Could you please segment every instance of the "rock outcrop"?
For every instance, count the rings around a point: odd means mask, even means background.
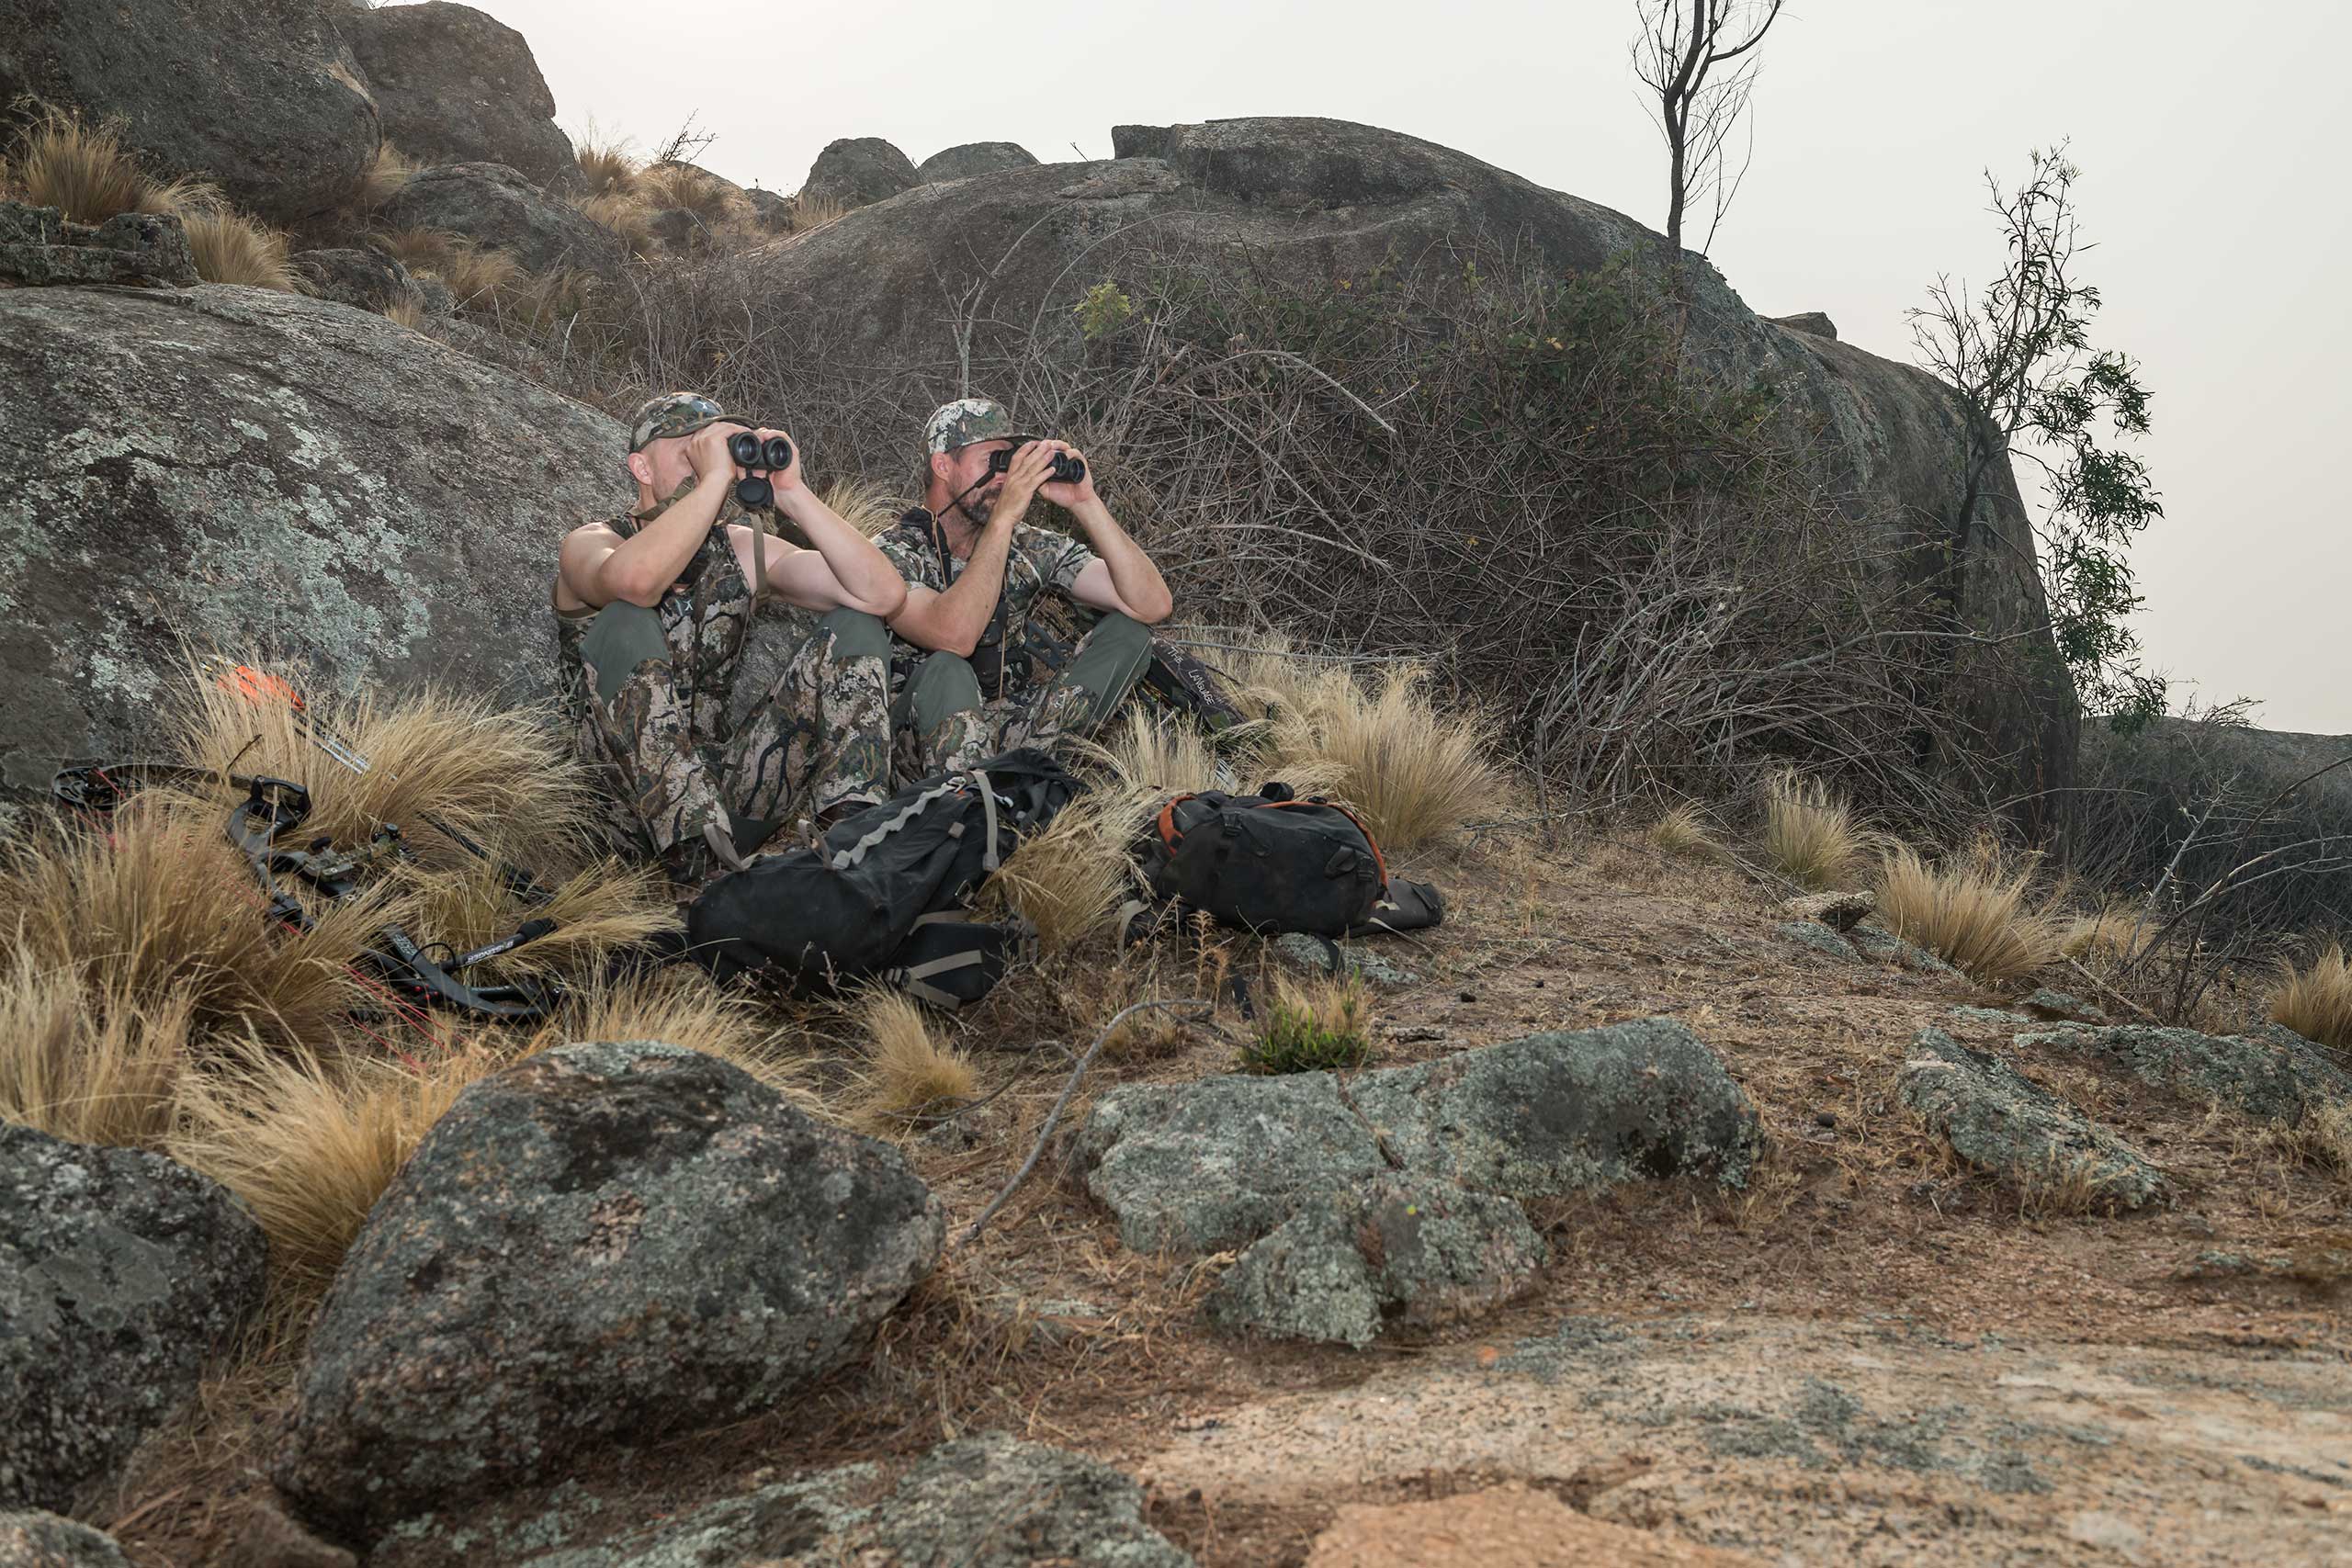
[[[920,184],[915,167],[901,151],[882,138],[839,139],[828,144],[813,163],[800,193],[805,197],[839,202],[847,208],[859,208],[887,199]]]
[[[143,287],[187,287],[199,281],[181,219],[167,215],[119,214],[96,226],[66,221],[57,209],[0,200],[0,283],[39,287],[80,284]]]
[[[0,1123],[0,1507],[63,1509],[79,1488],[107,1480],[148,1430],[169,1416],[194,1393],[206,1360],[224,1348],[261,1305],[266,1256],[264,1235],[243,1204],[214,1182],[156,1154],[72,1144],[20,1125]]]
[[[1127,1247],[1192,1256],[1239,1250],[1210,1308],[1214,1319],[1271,1336],[1364,1344],[1385,1327],[1430,1325],[1493,1305],[1532,1283],[1545,1254],[1517,1201],[1611,1186],[1631,1179],[1697,1174],[1734,1187],[1744,1183],[1760,1143],[1756,1114],[1718,1058],[1679,1022],[1654,1020],[1569,1033],[1542,1034],[1408,1067],[1364,1072],[1344,1080],[1321,1073],[1121,1088],[1102,1097],[1074,1140],[1074,1166],[1089,1192],[1114,1213]]]
[[[2084,1202],[2135,1211],[2165,1193],[2166,1184],[2160,1171],[2144,1153],[2032,1083],[2008,1064],[1930,1028],[1919,1035],[1898,1078],[1898,1098],[1948,1141],[1955,1154],[1973,1167],[2004,1177],[2029,1191],[2075,1188]]]
[[[616,422],[384,320],[290,294],[211,287],[150,294],[59,288],[0,290],[0,384],[12,389],[0,431],[0,807],[41,795],[61,757],[135,754],[149,737],[154,699],[179,669],[175,637],[305,656],[326,685],[401,687],[433,680],[523,701],[548,694],[555,675],[546,600],[560,535],[581,520],[616,513],[629,498],[616,462],[627,434]],[[131,575],[124,562],[171,561],[172,570]]]
[[[1021,145],[1001,141],[980,141],[950,147],[932,155],[915,168],[917,183],[932,183],[966,178],[1007,169],[1035,166],[1038,161]]]
[[[894,1149],[817,1121],[733,1066],[673,1045],[574,1043],[535,1056],[468,1088],[419,1145],[351,1248],[316,1322],[296,1412],[273,1470],[278,1488],[327,1533],[366,1544],[396,1521],[561,1471],[585,1452],[763,1412],[856,1354],[869,1331],[933,1265],[944,1236],[944,1210]]]
[[[1034,348],[1075,362],[1090,351],[1075,305],[1091,286],[1151,267],[1154,252],[1241,257],[1269,285],[1323,288],[1374,268],[1460,270],[1462,245],[1486,240],[1567,272],[1590,273],[1620,256],[1661,257],[1664,240],[1625,216],[1411,136],[1329,119],[1244,118],[1194,125],[1117,128],[1113,161],[1017,167],[889,195],[880,179],[856,191],[865,207],[830,227],[770,248],[752,260],[758,288],[830,340],[857,344],[861,365],[901,367],[933,378],[942,397],[955,391],[956,367],[1013,366]],[[1784,414],[1818,434],[1822,484],[1858,527],[1880,531],[1896,570],[1920,579],[1942,571],[1943,520],[1956,502],[1964,416],[1951,392],[1923,372],[1821,335],[1759,319],[1702,257],[1688,256],[1694,291],[1685,353],[1723,384],[1774,386]],[[1993,679],[1967,687],[1966,715],[2033,793],[2063,789],[2070,774],[2078,728],[2073,694],[2054,658],[2022,688]],[[2024,553],[2003,547],[1968,564],[1967,602],[1991,634],[2029,636],[2046,620],[2037,572]],[[942,290],[965,299],[973,331],[965,342],[941,310]],[[2007,466],[1996,466],[1989,487],[1999,505],[2020,506]]]
[[[2257,1121],[2291,1126],[2317,1109],[2352,1099],[2352,1076],[2315,1046],[2283,1030],[2272,1029],[2265,1038],[2207,1035],[2188,1029],[2132,1025],[2106,1027],[2075,1023],[2017,1035],[2019,1046],[2053,1047],[2091,1056],[2124,1068],[2143,1083],[2231,1107]]]
[[[402,262],[380,249],[343,247],[300,252],[289,260],[305,291],[311,297],[379,313],[401,302],[422,304],[423,295]]]
[[[337,28],[363,68],[380,113],[383,134],[412,159],[431,165],[484,163],[510,165],[549,192],[584,191],[586,183],[569,139],[554,123],[555,102],[523,35],[480,10],[446,0],[428,0],[423,4],[363,8],[337,19]]]
[[[524,267],[537,273],[567,266],[604,274],[616,272],[625,258],[620,240],[569,205],[549,197],[517,169],[496,163],[476,162],[424,169],[384,205],[380,218],[391,227],[413,226],[440,230],[510,252]]]
[[[0,0],[0,117],[35,99],[80,110],[92,120],[120,117],[130,142],[153,174],[215,180],[236,206],[282,222],[331,209],[346,196],[377,152],[381,139],[378,111],[359,67],[318,0],[121,0],[99,6],[80,0]]]
[[[130,1568],[130,1561],[111,1537],[99,1530],[53,1514],[36,1512],[0,1512],[0,1568]]]

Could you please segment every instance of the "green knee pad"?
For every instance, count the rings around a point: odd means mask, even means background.
[[[1084,723],[1090,728],[1102,722],[1138,682],[1151,656],[1150,629],[1127,615],[1114,612],[1104,615],[1089,635],[1085,646],[1060,674],[1060,681],[1080,687],[1092,696]]]
[[[895,719],[928,735],[957,713],[980,711],[984,705],[975,671],[966,659],[944,651],[934,651],[920,660],[906,684]]]
[[[830,634],[833,639],[833,657],[838,660],[871,657],[888,659],[890,653],[890,635],[883,621],[873,615],[846,608],[839,608],[823,615],[819,621],[820,632]]]
[[[672,654],[663,634],[661,616],[654,610],[617,599],[596,612],[581,644],[582,658],[594,668],[598,699],[609,706],[639,666],[649,661],[670,662]]]

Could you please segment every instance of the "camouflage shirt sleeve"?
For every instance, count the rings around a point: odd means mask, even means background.
[[[1022,543],[1043,585],[1058,592],[1069,598],[1080,573],[1099,558],[1082,540],[1051,530],[1035,528]]]
[[[875,542],[880,552],[909,585],[943,592],[948,585],[944,579],[935,552],[899,528],[892,528],[876,536]]]

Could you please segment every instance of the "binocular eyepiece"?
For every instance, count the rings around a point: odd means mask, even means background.
[[[1086,471],[1083,460],[1065,452],[1057,452],[1053,455],[1051,469],[1048,478],[1051,482],[1077,482],[1082,480]],[[1009,471],[1015,449],[1002,448],[989,453],[989,473],[1001,474]]]
[[[741,431],[729,437],[728,449],[733,462],[742,468],[781,471],[790,468],[794,455],[789,442],[780,435],[763,439],[751,431]],[[769,479],[753,476],[739,480],[734,491],[739,504],[748,509],[763,509],[774,505],[774,490]]]

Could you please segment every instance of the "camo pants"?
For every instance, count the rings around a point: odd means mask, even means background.
[[[828,814],[884,799],[888,788],[888,634],[877,618],[840,609],[822,617],[722,743],[712,744],[710,718],[697,724],[692,694],[678,679],[658,615],[639,606],[617,602],[598,611],[580,646],[585,678],[577,738],[578,750],[603,784],[616,844],[659,860],[680,886],[695,887],[761,849],[787,849],[811,842]]]
[[[1052,750],[1063,739],[1092,734],[1133,691],[1151,655],[1148,629],[1125,615],[1104,615],[1072,648],[1058,650],[1034,641],[1030,649],[1033,683],[993,702],[984,700],[971,664],[955,654],[935,651],[911,660],[891,715],[899,781],[904,783],[967,766],[1017,747]]]

